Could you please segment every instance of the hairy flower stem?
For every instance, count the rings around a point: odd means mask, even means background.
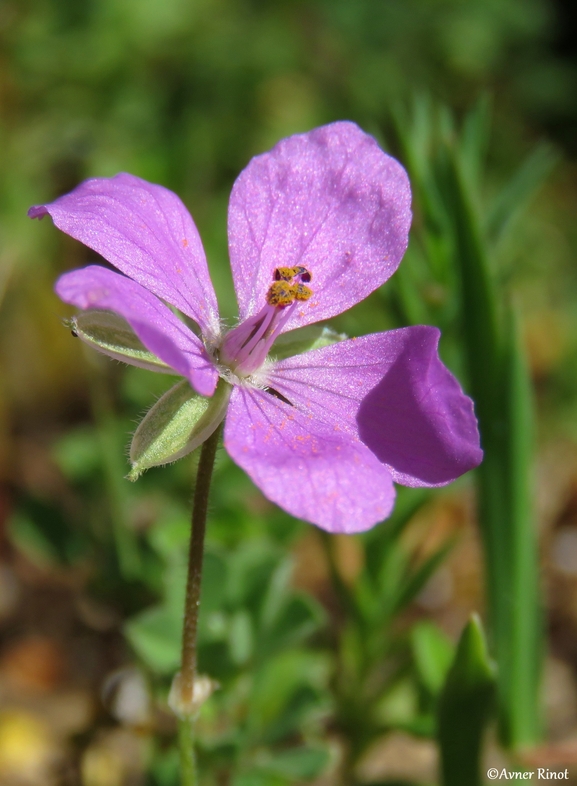
[[[198,782],[194,751],[194,723],[196,715],[202,703],[212,693],[212,684],[208,677],[197,676],[197,633],[206,524],[210,486],[213,472],[215,457],[222,429],[220,425],[202,445],[198,468],[193,504],[191,537],[190,542],[182,645],[181,670],[174,679],[169,700],[170,706],[180,719],[179,738],[182,786],[195,786]]]
[[[186,592],[184,626],[183,631],[180,682],[180,693],[183,704],[193,706],[194,684],[196,676],[197,656],[196,647],[205,533],[210,486],[213,472],[215,458],[221,431],[220,426],[202,445],[197,474],[192,516],[192,528],[189,551],[188,572]]]

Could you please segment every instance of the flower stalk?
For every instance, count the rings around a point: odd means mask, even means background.
[[[184,706],[190,706],[194,709],[195,686],[197,663],[197,633],[205,534],[209,494],[216,453],[222,429],[218,427],[202,446],[197,475],[193,507],[186,593],[184,626],[183,630],[180,680],[181,698]]]
[[[209,494],[216,453],[222,430],[221,424],[202,445],[197,474],[193,505],[191,536],[190,541],[182,644],[181,669],[174,678],[169,697],[169,705],[180,720],[179,740],[182,780],[183,786],[195,786],[197,779],[194,751],[194,721],[201,706],[214,690],[214,684],[207,675],[197,675],[197,635],[205,536]]]

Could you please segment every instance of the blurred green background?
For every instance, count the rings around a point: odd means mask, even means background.
[[[71,313],[51,291],[59,273],[95,260],[94,254],[55,230],[49,221],[30,223],[25,210],[70,190],[85,178],[127,171],[175,190],[190,209],[203,239],[223,314],[232,320],[236,309],[227,259],[226,212],[231,183],[250,158],[285,136],[339,119],[354,120],[408,167],[415,188],[415,228],[403,273],[330,326],[354,336],[420,321],[442,326],[441,353],[469,391],[475,386],[470,347],[462,334],[464,304],[457,282],[459,262],[444,254],[453,237],[443,217],[442,179],[430,161],[443,159],[443,148],[461,150],[467,196],[487,235],[488,267],[498,303],[516,311],[529,369],[535,409],[535,457],[527,453],[527,480],[542,557],[532,585],[542,587],[544,676],[534,678],[541,697],[541,730],[531,740],[539,745],[515,763],[561,769],[577,762],[577,271],[577,166],[577,22],[570,2],[547,0],[3,0],[0,6],[0,765],[1,786],[178,784],[174,723],[165,705],[169,679],[177,666],[188,520],[195,459],[151,471],[134,486],[126,481],[126,445],[138,419],[172,381],[86,353],[61,323]],[[400,493],[396,517],[364,537],[327,539],[269,504],[224,454],[218,465],[208,538],[200,665],[223,685],[201,717],[200,763],[205,783],[236,786],[437,783],[436,704],[457,639],[473,609],[485,615],[487,604],[472,478],[433,494]],[[490,761],[506,761],[492,731],[485,750]]]

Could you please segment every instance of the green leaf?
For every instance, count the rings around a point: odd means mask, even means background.
[[[289,585],[293,570],[293,562],[289,557],[281,560],[274,570],[270,577],[267,587],[262,596],[262,603],[260,617],[260,621],[262,629],[267,629],[274,624],[286,602],[289,595]]]
[[[286,649],[266,659],[259,668],[254,671],[254,686],[250,699],[248,720],[251,738],[256,741],[266,737],[276,737],[280,732],[284,733],[297,723],[301,722],[305,707],[298,694],[307,699],[305,703],[311,709],[318,708],[318,695],[325,689],[330,673],[330,664],[327,656],[301,649]],[[302,693],[305,688],[314,690],[314,695],[307,691],[306,696]]]
[[[154,671],[164,674],[176,669],[180,661],[181,641],[186,588],[187,568],[187,551],[180,548],[168,554],[163,553],[166,563],[164,578],[164,596],[162,604],[147,609],[127,621],[125,628],[127,637],[141,659]],[[209,550],[204,554],[201,594],[201,614],[199,630],[199,644],[211,638],[206,631],[210,626],[211,614],[222,607],[226,577],[226,565],[220,555]]]
[[[273,778],[270,773],[267,773],[257,769],[252,769],[244,773],[237,775],[233,778],[231,786],[288,786],[286,779],[281,777]]]
[[[201,604],[204,612],[218,611],[223,608],[225,601],[226,585],[228,574],[228,566],[224,557],[220,554],[211,550],[205,550],[203,561],[203,565],[201,591]]]
[[[246,610],[241,609],[232,616],[228,632],[228,641],[231,659],[236,665],[241,665],[247,662],[250,658],[252,654],[254,645],[254,633],[251,618]]]
[[[227,602],[232,608],[245,607],[251,610],[261,609],[268,592],[262,588],[268,588],[271,578],[277,567],[279,559],[279,552],[267,544],[247,543],[235,550],[230,556],[228,564],[229,572],[229,578],[226,587]]]
[[[84,533],[76,530],[57,506],[31,496],[26,496],[20,502],[18,507],[8,519],[7,526],[9,536],[12,543],[33,562],[42,566],[64,564],[73,564],[76,559],[83,555],[87,545]]]
[[[162,674],[169,674],[179,667],[182,630],[182,608],[177,615],[171,609],[161,606],[146,610],[129,621],[124,628],[126,636],[140,658],[153,670]]]
[[[471,191],[478,192],[481,184],[481,174],[489,141],[491,126],[491,98],[486,94],[479,99],[474,107],[465,117],[460,141],[460,158],[462,162],[463,172]]]
[[[328,327],[315,324],[291,331],[281,335],[275,342],[271,350],[271,355],[278,360],[282,359],[315,349],[325,347],[343,340],[347,339],[346,334],[338,333]]]
[[[420,679],[429,692],[434,696],[438,694],[444,682],[454,654],[454,647],[450,640],[440,629],[436,624],[428,621],[422,621],[413,626],[411,633],[411,641],[415,663]]]
[[[428,489],[420,488],[408,489],[400,486],[397,491],[397,496],[394,509],[389,519],[384,527],[375,527],[361,536],[365,546],[365,558],[368,570],[374,579],[387,578],[383,574],[383,563],[386,559],[389,552],[397,547],[400,538],[415,515],[430,499],[431,493]]]
[[[444,786],[480,786],[484,781],[480,772],[480,757],[483,734],[491,713],[495,690],[495,667],[489,658],[481,622],[477,616],[473,615],[464,630],[459,641],[454,659],[446,679],[440,698],[438,714],[438,735],[441,752],[441,761]]]
[[[63,561],[58,548],[53,542],[42,526],[38,525],[34,518],[20,511],[16,511],[8,520],[8,533],[11,543],[34,564],[44,567],[57,565]]]
[[[139,425],[134,435],[130,449],[132,468],[127,477],[134,482],[147,468],[172,462],[187,455],[201,444],[214,432],[225,416],[232,387],[223,380],[220,380],[213,396],[209,399],[194,392],[187,381],[183,379],[163,395],[149,411]]]
[[[455,246],[454,250],[455,262],[459,269],[461,282],[461,306],[463,318],[463,335],[469,367],[470,382],[475,401],[477,414],[481,422],[491,420],[494,413],[499,406],[499,396],[495,394],[495,376],[499,360],[499,342],[497,312],[497,298],[488,260],[488,251],[483,239],[478,215],[459,164],[452,150],[446,150],[447,163],[443,185],[447,208],[452,220]]]
[[[67,323],[73,334],[93,348],[117,360],[143,368],[162,373],[175,374],[174,370],[158,358],[145,347],[125,320],[112,312],[93,310],[88,310],[73,317]]]
[[[540,597],[538,544],[532,502],[533,480],[533,408],[531,382],[514,314],[509,313],[503,349],[502,406],[503,438],[499,453],[490,457],[496,470],[500,469],[506,481],[495,504],[500,504],[500,511],[488,511],[493,516],[495,535],[500,539],[494,544],[504,552],[505,559],[500,566],[504,573],[500,583],[506,594],[493,596],[496,626],[495,649],[499,664],[499,691],[505,710],[501,719],[503,735],[506,742],[516,745],[527,745],[539,738],[540,730],[540,690],[543,653],[543,623]],[[499,515],[505,518],[505,530],[498,531]],[[481,473],[483,484],[489,480]]]
[[[167,508],[161,512],[147,532],[147,539],[154,551],[162,557],[164,561],[169,560],[175,553],[185,553],[189,544],[191,528],[191,518],[190,511],[186,508],[175,505]]]
[[[290,581],[292,573],[292,559],[283,559],[278,565],[272,574],[264,594],[259,617],[258,644],[260,658],[266,657],[270,652],[296,644],[318,629],[325,622],[325,615],[321,606],[310,596],[303,593],[296,593],[290,589]]]
[[[90,426],[83,426],[71,431],[59,438],[57,442],[53,445],[52,452],[60,469],[66,477],[76,481],[84,480],[100,468],[100,460],[98,436],[94,427]]]
[[[410,603],[426,584],[436,570],[444,560],[454,545],[455,541],[452,537],[444,543],[441,547],[427,558],[414,572],[409,574],[399,589],[399,593],[394,606],[395,613],[399,612]]]
[[[269,745],[283,742],[288,738],[293,737],[306,728],[307,720],[316,718],[328,708],[330,700],[320,691],[309,685],[303,684],[295,689],[282,709],[263,730],[261,737],[263,744]]]
[[[304,746],[272,754],[270,753],[263,754],[263,761],[259,763],[259,768],[268,773],[285,777],[291,779],[291,782],[304,779],[308,780],[318,777],[327,766],[330,760],[330,754],[326,749],[306,747]]]
[[[320,628],[325,620],[325,615],[321,606],[311,597],[302,593],[291,597],[284,602],[272,624],[259,634],[259,657],[267,656],[272,652],[293,645],[305,639]]]
[[[477,472],[479,484],[479,518],[486,556],[489,617],[496,656],[500,665],[498,682],[500,734],[503,743],[514,747],[532,743],[539,737],[539,675],[542,656],[539,640],[541,627],[537,573],[537,542],[531,511],[531,468],[533,419],[530,383],[517,331],[512,318],[498,320],[499,305],[488,261],[489,251],[461,171],[459,161],[448,151],[446,198],[453,220],[455,236],[455,262],[460,267],[464,345],[469,367],[470,388],[479,422],[484,459]]]
[[[487,216],[485,223],[487,234],[494,242],[498,242],[505,234],[513,220],[526,206],[528,202],[549,175],[560,158],[550,145],[542,143],[534,150],[495,199]]]
[[[414,723],[418,716],[419,697],[414,679],[407,677],[402,677],[388,686],[386,691],[375,706],[375,715],[380,723],[389,727],[404,728]]]

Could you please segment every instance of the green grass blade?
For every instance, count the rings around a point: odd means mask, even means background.
[[[558,160],[559,156],[549,144],[542,143],[533,151],[516,173],[497,196],[488,213],[486,220],[486,229],[488,237],[494,242],[499,242],[506,233],[513,220],[526,205],[535,192],[542,184],[551,172]]]
[[[499,663],[500,736],[506,745],[517,747],[534,741],[539,734],[538,701],[540,652],[539,647],[540,615],[536,582],[536,536],[531,519],[529,472],[531,459],[530,436],[532,421],[528,379],[514,332],[507,326],[498,331],[497,301],[487,257],[487,249],[458,164],[451,151],[447,151],[447,205],[453,217],[455,236],[455,258],[461,274],[461,302],[465,351],[469,369],[470,389],[476,405],[485,456],[478,473],[479,487],[479,516],[486,557],[486,568],[492,643]]]
[[[500,693],[507,696],[506,706],[515,708],[501,722],[507,736],[515,746],[534,742],[540,734],[539,693],[543,652],[537,540],[531,502],[533,438],[533,415],[532,392],[526,361],[514,315],[509,315],[504,348],[503,405],[506,440],[503,451],[504,475],[507,485],[507,494],[510,546],[510,608],[506,611],[511,627],[507,634],[507,647],[511,662],[510,673],[505,672],[500,683]],[[502,599],[500,604],[505,605],[508,600]]]
[[[481,181],[485,158],[490,138],[492,101],[489,95],[485,94],[479,99],[474,107],[465,117],[460,142],[460,157],[463,163],[464,174],[471,189],[478,191]]]

